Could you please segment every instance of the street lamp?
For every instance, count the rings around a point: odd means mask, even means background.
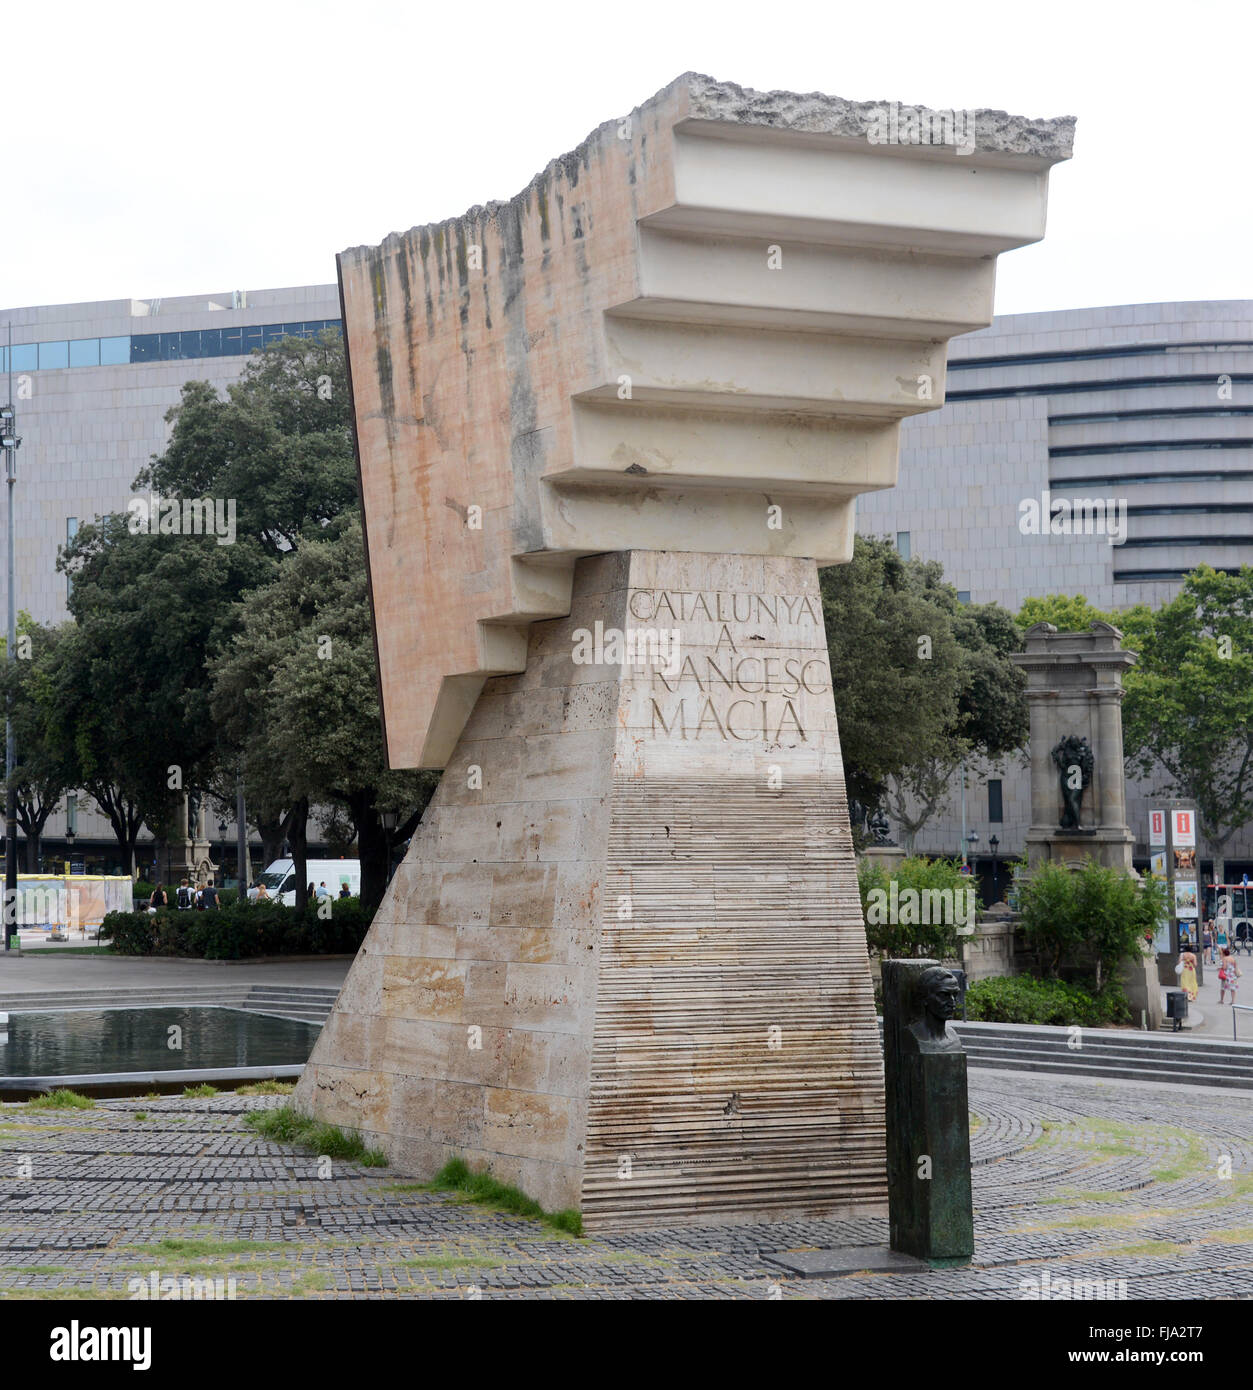
[[[965,837],[968,853],[965,857],[965,862],[968,867],[968,872],[974,874],[974,866],[970,861],[973,857],[979,836],[977,832],[971,831]]]
[[[220,864],[219,868],[220,880],[224,886],[225,876],[226,833],[229,827],[226,819],[220,819],[218,823],[220,851]]]
[[[9,661],[16,660],[15,547],[14,499],[17,453],[22,441],[16,430],[16,416],[12,401],[12,327],[10,323],[8,335],[9,403],[0,407],[0,450],[4,456],[8,504],[7,524],[8,538],[7,574],[7,656]],[[5,891],[3,921],[4,951],[11,949],[10,928],[16,929],[17,883],[16,838],[16,790],[14,783],[16,748],[12,717],[12,695],[11,688],[6,703],[5,731],[6,735],[5,758],[6,793],[5,822]]]
[[[992,853],[993,891],[993,901],[999,901],[999,888],[998,865],[997,857],[1000,841],[998,836],[994,834],[990,836],[989,843]]]

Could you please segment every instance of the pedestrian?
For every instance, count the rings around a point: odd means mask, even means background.
[[[200,906],[202,910],[217,910],[219,906],[218,896],[212,877],[209,877],[202,888]]]
[[[164,908],[168,906],[168,900],[164,887],[159,883],[155,885],[149,901],[149,911],[154,913],[159,909]]]
[[[1195,1001],[1197,997],[1196,956],[1190,951],[1183,951],[1180,957],[1180,964],[1177,970],[1180,981],[1180,986],[1185,992],[1190,1001]]]
[[[307,886],[306,901],[313,901],[316,896],[316,890],[314,882],[310,881]]]
[[[330,898],[330,893],[324,880],[318,885],[316,897],[320,900]]]
[[[271,900],[265,884],[262,882],[258,884],[257,893],[257,901],[269,901]]]
[[[1218,975],[1220,986],[1220,1005],[1227,1002],[1224,998],[1225,992],[1230,991],[1231,997],[1230,1003],[1234,1007],[1240,978],[1242,974],[1234,953],[1228,948],[1224,948],[1220,958]]]
[[[1205,962],[1211,965],[1215,964],[1214,946],[1215,942],[1212,920],[1207,919],[1204,924],[1203,935],[1203,958]]]
[[[345,899],[351,896],[349,885],[346,881],[341,883],[341,889],[339,895],[340,899]]]
[[[188,878],[184,877],[181,881],[177,891],[176,904],[179,910],[191,909],[193,897]]]

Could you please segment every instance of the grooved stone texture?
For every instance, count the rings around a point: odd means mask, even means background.
[[[882,1066],[848,822],[833,693],[813,560],[632,550],[577,561],[570,616],[533,625],[524,673],[488,680],[311,1057],[295,1101],[325,1120],[361,1130],[400,1170],[429,1177],[454,1153],[521,1187],[548,1208],[581,1207],[588,1229],[886,1210]],[[599,633],[644,629],[671,642],[666,666],[582,661]]]

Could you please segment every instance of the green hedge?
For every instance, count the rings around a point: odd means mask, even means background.
[[[174,956],[213,959],[238,959],[258,956],[336,954],[356,953],[371,922],[357,898],[334,900],[330,919],[319,918],[315,904],[309,904],[303,913],[278,904],[229,905],[215,911],[165,909],[157,912],[116,912],[105,915],[100,934],[119,954]]]
[[[1121,986],[1116,982],[1109,983],[1098,995],[1086,988],[1058,980],[1041,980],[1026,976],[987,978],[971,985],[966,994],[967,1018],[971,1021],[1068,1026],[1098,1027],[1131,1021],[1130,1010]]]

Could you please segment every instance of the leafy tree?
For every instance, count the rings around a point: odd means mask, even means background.
[[[1046,977],[1056,979],[1064,966],[1078,968],[1093,965],[1098,994],[1111,980],[1120,962],[1137,957],[1146,931],[1154,930],[1166,908],[1165,889],[1160,881],[1149,877],[1142,881],[1087,858],[1076,871],[1057,861],[1040,863],[1020,889],[1020,908],[1024,935]]]
[[[51,656],[43,705],[55,753],[75,766],[74,784],[86,789],[110,820],[124,856],[131,864],[139,828],[146,822],[159,839],[168,839],[181,790],[206,783],[212,771],[215,736],[209,712],[205,654],[229,638],[234,600],[266,572],[268,562],[255,544],[219,545],[214,536],[131,533],[126,516],[114,515],[83,526],[57,564],[74,578],[68,605],[74,620]]]
[[[52,705],[48,685],[62,628],[37,624],[25,611],[18,615],[18,660],[4,662],[0,677],[6,699],[11,697],[17,760],[14,773],[17,819],[26,840],[26,872],[38,872],[41,838],[48,819],[56,811],[65,792],[74,786],[75,762],[49,725],[47,715]],[[0,640],[0,652],[8,645]]]
[[[1009,657],[1022,643],[1012,615],[995,605],[962,605],[936,562],[904,561],[890,541],[858,537],[851,564],[823,570],[821,582],[849,795],[866,805],[884,805],[902,828],[907,848],[912,848],[919,829],[950,797],[955,771],[966,757],[990,763],[1023,744],[1027,733],[1025,679]]]
[[[1017,616],[1018,625],[1024,631],[1036,624],[1043,622],[1050,623],[1061,632],[1087,632],[1093,620],[1115,623],[1114,616],[1096,608],[1082,595],[1051,594],[1046,596],[1030,596],[1025,599]]]
[[[936,562],[905,561],[888,541],[857,536],[850,564],[823,569],[820,579],[825,624],[834,682],[842,752],[849,795],[867,807],[880,804],[890,779],[912,765],[950,753],[945,731],[958,719],[962,683],[960,654],[950,618],[933,600],[941,581],[941,568]]]
[[[1253,815],[1253,569],[1246,567],[1234,576],[1203,566],[1187,576],[1179,596],[1156,612],[1131,615],[1139,663],[1126,674],[1123,713],[1125,748],[1132,766],[1146,778],[1165,774],[1164,792],[1195,799],[1202,829],[1214,852],[1215,880],[1221,882],[1225,874],[1225,845]]]
[[[971,926],[979,905],[977,884],[970,875],[963,874],[957,861],[908,857],[888,871],[882,865],[863,857],[858,864],[858,882],[869,948],[889,958],[903,957],[944,959],[956,956],[962,927]]]
[[[277,579],[241,604],[241,639],[214,661],[213,714],[227,736],[242,746],[250,775],[258,775],[286,805],[303,808],[289,832],[297,874],[297,907],[304,904],[307,884],[305,830],[309,806],[319,802],[342,802],[355,827],[362,866],[362,902],[372,908],[381,900],[387,878],[387,841],[379,812],[385,807],[398,810],[401,841],[411,835],[437,779],[433,774],[395,773],[385,771],[375,660],[359,521],[354,515],[329,528],[326,540],[305,542],[283,565]]]
[[[228,387],[225,399],[207,382],[188,382],[166,418],[173,426],[168,446],[137,478],[134,486],[170,496],[219,498],[236,502],[239,532],[252,538],[276,561],[307,539],[316,538],[331,520],[357,506],[357,486],[344,350],[340,334],[328,329],[314,339],[284,338],[250,359],[239,380]]]

